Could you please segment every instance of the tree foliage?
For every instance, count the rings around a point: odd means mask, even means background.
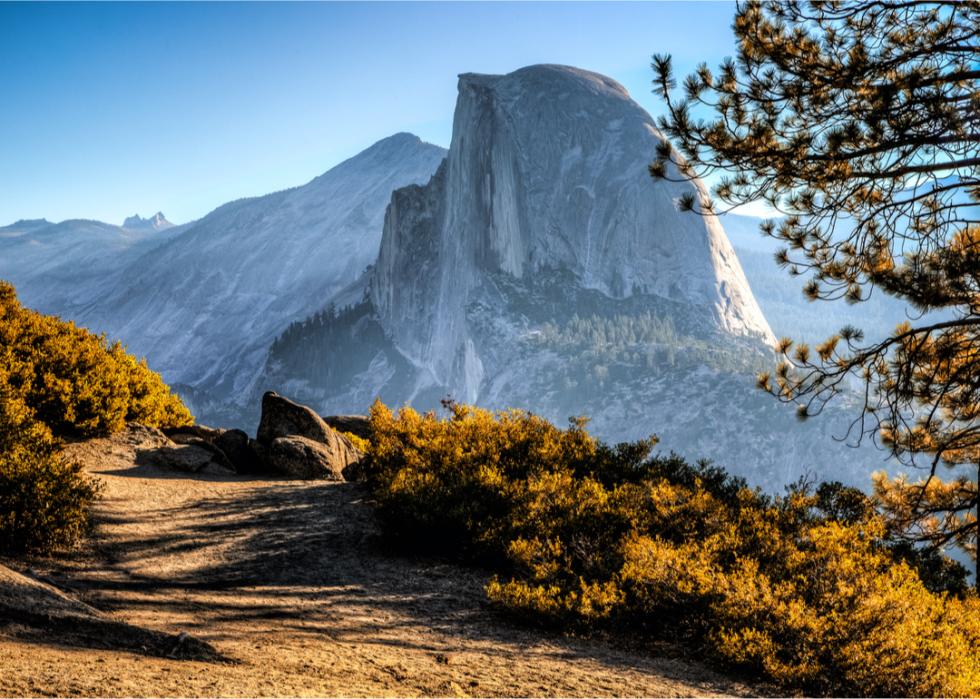
[[[563,430],[534,415],[514,410],[495,413],[452,403],[447,419],[405,408],[395,414],[378,402],[371,410],[372,435],[365,472],[387,537],[400,548],[435,552],[476,563],[496,573],[486,589],[492,602],[524,619],[576,630],[598,629],[624,634],[634,642],[647,638],[684,639],[718,662],[768,678],[787,690],[836,695],[976,695],[980,688],[980,603],[972,592],[959,597],[927,589],[916,569],[894,554],[883,522],[866,495],[838,484],[793,488],[785,497],[769,498],[710,464],[690,464],[675,456],[648,457],[655,438],[610,447],[589,436],[581,419]]]
[[[929,469],[923,479],[877,477],[876,489],[893,516],[892,524],[914,539],[940,546],[954,541],[976,558],[978,490],[976,470],[980,461],[980,78],[980,2],[900,2],[813,0],[806,2],[748,2],[739,4],[734,22],[738,55],[713,72],[704,64],[684,80],[680,96],[668,56],[654,56],[655,86],[669,110],[659,125],[677,148],[664,142],[651,169],[652,176],[685,179],[722,171],[713,195],[730,206],[763,199],[786,216],[765,222],[762,231],[786,244],[775,257],[792,275],[808,275],[804,290],[809,299],[866,301],[876,289],[907,302],[917,313],[883,340],[867,343],[859,329],[847,327],[814,348],[783,339],[778,346],[785,360],[773,374],[760,374],[759,385],[785,401],[797,403],[800,417],[818,414],[830,400],[856,383],[864,395],[864,410],[852,427],[852,437],[878,439],[905,463]],[[707,214],[719,208],[703,190],[682,203],[686,208]],[[938,467],[971,463],[972,476],[956,471],[954,483],[937,483]]]

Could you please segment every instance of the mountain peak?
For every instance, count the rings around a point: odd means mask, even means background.
[[[375,142],[367,148],[315,178],[310,184],[318,183],[322,184],[338,177],[348,177],[355,171],[374,172],[379,168],[399,169],[399,163],[409,162],[427,161],[433,158],[440,159],[448,152],[443,148],[425,141],[416,135],[408,132],[399,132]]]
[[[398,151],[405,149],[412,149],[441,148],[425,141],[417,135],[409,132],[398,132],[374,143],[355,157],[367,156],[372,153]]]
[[[399,143],[404,142],[413,143],[417,143],[421,142],[421,138],[418,136],[409,132],[398,132],[377,142],[377,144],[388,143]]]
[[[129,217],[124,220],[122,227],[131,230],[147,230],[160,231],[173,227],[173,224],[167,220],[163,213],[158,211],[156,214],[149,218],[143,218],[137,214]]]
[[[9,225],[0,227],[0,230],[30,230],[51,225],[51,222],[44,218],[38,219],[20,219]]]

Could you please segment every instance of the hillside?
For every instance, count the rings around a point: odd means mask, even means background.
[[[13,282],[33,308],[69,318],[84,326],[123,341],[134,354],[146,357],[168,382],[190,396],[207,395],[193,410],[224,402],[250,384],[273,338],[293,321],[313,313],[360,276],[376,257],[386,203],[395,188],[427,180],[445,154],[445,150],[402,132],[382,140],[302,186],[224,204],[202,218],[184,226],[159,230],[163,221],[127,219],[130,229],[92,222],[81,228],[72,221],[13,237],[25,224],[0,230],[0,278]]]
[[[14,282],[27,305],[44,312],[73,317],[79,308],[96,302],[111,290],[115,276],[130,263],[181,233],[186,226],[119,226],[98,221],[76,219],[53,223],[43,220],[20,221],[0,228],[0,279]]]

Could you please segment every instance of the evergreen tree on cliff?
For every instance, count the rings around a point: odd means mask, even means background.
[[[980,12],[979,2],[811,2],[747,2],[738,5],[734,23],[738,55],[713,72],[704,64],[684,80],[680,95],[668,56],[654,56],[655,90],[666,101],[667,113],[659,125],[676,147],[664,143],[650,169],[655,178],[704,176],[716,171],[723,173],[712,194],[729,207],[762,199],[786,215],[761,227],[764,233],[785,243],[776,260],[792,274],[808,276],[803,292],[812,300],[844,299],[855,304],[881,292],[906,300],[918,312],[881,341],[867,342],[859,330],[847,327],[815,348],[783,339],[777,347],[784,359],[773,375],[759,375],[760,387],[795,405],[801,417],[816,415],[856,377],[864,397],[863,410],[853,425],[853,436],[877,439],[907,465],[923,469],[917,479],[875,477],[875,491],[897,535],[938,548],[957,544],[977,560],[980,433]],[[699,212],[718,210],[707,194],[682,200],[681,207]]]

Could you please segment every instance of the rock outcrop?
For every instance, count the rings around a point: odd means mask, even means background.
[[[307,406],[301,405],[271,391],[265,393],[262,398],[262,414],[256,437],[260,443],[269,443],[276,438],[291,436],[301,436],[317,441],[324,441],[330,438],[332,430],[317,413]]]
[[[129,424],[121,433],[65,444],[65,452],[70,460],[86,463],[109,462],[119,459],[136,464],[173,472],[224,477],[246,472],[241,469],[242,460],[229,458],[228,452],[215,444],[209,438],[221,440],[225,431],[199,426],[187,427],[169,431],[172,436],[159,429],[139,424]],[[250,463],[257,461],[252,454]]]
[[[184,445],[193,446],[212,454],[214,461],[219,465],[240,474],[253,474],[261,472],[262,467],[257,455],[249,446],[249,437],[244,431],[237,429],[221,429],[198,425],[192,425],[164,430],[165,434],[175,443]]]
[[[137,452],[137,463],[148,464],[161,468],[189,473],[205,473],[213,475],[235,475],[234,469],[223,453],[202,440],[195,439],[195,443],[175,443]]]
[[[272,475],[298,479],[345,480],[345,473],[354,474],[363,454],[340,432],[330,427],[310,408],[269,391],[262,400],[262,421],[256,439],[250,439],[244,431],[235,429],[226,430],[197,425],[162,430],[138,424],[130,424],[119,434],[67,444],[66,451],[70,459],[85,462],[105,460],[107,454],[145,466],[178,473],[223,477],[239,475]]]
[[[297,435],[275,438],[267,447],[267,457],[269,465],[280,474],[294,478],[305,479],[344,480],[344,470],[360,458],[353,449],[340,434],[326,442],[321,442]]]
[[[273,392],[266,392],[262,399],[262,414],[256,438],[250,445],[270,471],[293,478],[343,480],[343,471],[357,462],[363,457],[349,440],[336,430],[327,425],[319,415],[309,407],[296,403]]]

